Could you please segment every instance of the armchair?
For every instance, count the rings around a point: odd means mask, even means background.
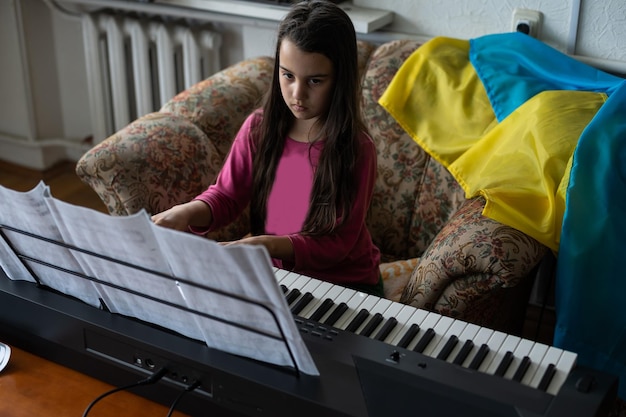
[[[534,270],[548,250],[533,238],[481,215],[485,203],[482,198],[466,199],[461,188],[448,171],[419,147],[377,102],[402,63],[421,44],[410,40],[396,40],[379,46],[359,41],[359,65],[362,82],[362,110],[367,127],[378,148],[378,175],[368,221],[371,234],[382,253],[381,271],[385,282],[385,295],[390,299],[510,333],[520,332],[533,279]],[[152,214],[189,200],[202,191],[213,181],[229,149],[231,141],[247,114],[257,107],[271,79],[273,60],[267,56],[243,61],[221,71],[174,97],[158,111],[139,118],[84,154],[75,167],[77,175],[96,191],[112,215],[127,215],[143,209]],[[248,232],[245,212],[237,222],[209,237],[218,240],[239,238]]]

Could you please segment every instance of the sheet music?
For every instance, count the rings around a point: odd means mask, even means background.
[[[320,375],[296,327],[291,313],[274,275],[269,256],[264,246],[238,245],[222,246],[205,238],[155,226],[157,237],[169,259],[174,275],[195,283],[245,297],[263,304],[267,309],[230,298],[216,295],[182,283],[179,284],[190,307],[195,310],[218,317],[227,318],[281,338],[280,329],[293,353],[298,367],[302,372],[312,375]],[[283,341],[259,336],[250,332],[224,325],[216,321],[203,318],[200,322],[207,344],[222,350],[283,366],[292,365],[292,359]],[[277,314],[275,319],[268,313],[267,308]]]
[[[223,246],[205,238],[156,226],[144,211],[130,216],[112,216],[55,199],[50,195],[48,187],[41,183],[31,191],[23,193],[0,187],[0,223],[92,252],[99,256],[67,248],[5,230],[5,234],[16,251],[111,285],[105,285],[29,261],[29,265],[40,283],[99,307],[101,298],[111,312],[133,317],[170,329],[188,337],[203,341],[210,347],[282,366],[297,366],[301,372],[312,375],[319,373],[300,335],[284,297],[275,279],[269,256],[263,247],[248,245]],[[13,278],[30,276],[8,244],[3,239],[0,248],[0,265]]]
[[[171,277],[172,273],[167,262],[164,258],[154,234],[154,226],[145,211],[129,216],[115,217],[83,207],[69,204],[49,197],[47,203],[58,225],[65,242],[77,247],[88,249],[98,254]],[[156,301],[100,284],[100,292],[105,303],[111,312],[118,313],[160,325],[192,338],[203,340],[202,334],[195,322],[195,317],[180,309],[163,304],[161,299],[179,306],[185,306],[185,302],[173,281],[150,272],[144,271],[109,260],[81,253],[74,254],[87,275],[156,299]]]
[[[41,181],[36,187],[27,192],[19,192],[0,186],[0,223],[6,225],[53,240],[62,241],[62,237],[46,204],[45,199],[49,194],[49,188]],[[77,277],[33,262],[26,262],[38,278],[40,283],[54,289],[77,298],[93,306],[100,307],[99,293],[93,284]],[[14,248],[23,254],[72,271],[82,272],[82,268],[70,252],[63,247],[46,243],[31,237],[4,229],[5,236],[10,239]],[[13,252],[13,255],[3,254],[1,263],[8,276],[15,278],[24,272],[25,268],[17,266],[22,263]],[[27,280],[33,280],[31,273],[26,274]]]

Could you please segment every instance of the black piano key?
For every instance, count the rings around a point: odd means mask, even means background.
[[[421,338],[416,345],[413,350],[417,352],[422,353],[434,337],[436,335],[435,331],[431,328],[429,328],[424,334]]]
[[[546,391],[550,384],[550,383],[556,372],[556,366],[553,364],[549,364],[543,376],[542,377],[538,386],[538,389],[542,391]]]
[[[398,322],[396,318],[392,317],[391,316],[384,324],[376,335],[375,338],[377,340],[383,341],[387,338],[390,333],[396,326]]]
[[[369,337],[380,324],[382,322],[383,318],[382,314],[378,313],[375,313],[360,333],[360,335],[367,337]]]
[[[472,340],[468,339],[464,343],[460,350],[456,356],[453,361],[453,364],[460,365],[462,365],[473,348],[474,344]]]
[[[529,357],[528,356],[524,356],[521,361],[515,373],[512,378],[513,381],[521,382],[521,381],[529,367],[531,363],[531,361]]]
[[[448,340],[442,349],[437,356],[437,359],[443,360],[445,361],[451,353],[454,348],[458,342],[458,337],[454,335],[452,335]]]
[[[329,298],[326,298],[309,318],[310,320],[315,321],[320,321],[323,316],[327,313],[334,304],[333,300]]]
[[[351,332],[356,332],[356,331],[367,318],[369,316],[369,312],[365,309],[361,309],[359,312],[346,328],[345,330]]]
[[[348,309],[348,305],[344,302],[341,302],[324,321],[323,324],[330,325],[334,325],[343,315]]]
[[[291,312],[296,315],[300,313],[314,298],[314,297],[310,292],[306,292],[291,308]]]
[[[402,337],[398,343],[397,346],[404,348],[407,348],[408,346],[416,336],[419,332],[420,328],[418,324],[414,323],[413,323]]]
[[[498,366],[494,374],[494,375],[499,376],[504,376],[514,358],[513,353],[514,352],[508,351],[507,351],[504,356],[502,360]]]
[[[486,344],[482,344],[479,349],[478,351],[472,360],[468,368],[470,369],[477,370],[480,366],[489,352],[490,350],[489,346]]]
[[[293,289],[292,288],[286,296],[287,305],[288,304],[290,304],[301,295],[301,292],[297,289]]]
[[[281,284],[280,287],[281,291],[282,289],[283,294],[286,294],[288,291],[288,287],[283,284]]]

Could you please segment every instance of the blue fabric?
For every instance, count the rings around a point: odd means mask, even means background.
[[[584,64],[525,34],[515,32],[510,33],[490,35],[470,40],[470,59],[485,88],[497,118],[501,121],[530,98],[542,91],[557,90],[566,90],[604,92],[611,94],[622,79]]]
[[[608,95],[607,100],[580,136],[574,155],[568,184],[558,257],[556,285],[556,307],[557,321],[554,338],[554,345],[578,353],[578,363],[615,374],[620,377],[619,396],[626,400],[626,272],[623,258],[626,254],[626,81],[577,61],[529,36],[517,33],[484,36],[470,41],[470,58],[485,88],[499,122],[537,93],[549,90],[569,90],[602,92]]]

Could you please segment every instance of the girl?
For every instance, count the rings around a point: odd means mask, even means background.
[[[243,124],[234,141],[228,157],[214,184],[190,202],[176,206],[152,217],[155,224],[175,229],[204,233],[232,222],[250,204],[251,236],[229,243],[264,245],[272,258],[275,266],[305,275],[383,296],[383,288],[379,270],[380,254],[364,224],[376,176],[376,150],[373,141],[363,130],[358,105],[358,80],[356,35],[351,21],[342,9],[328,1],[303,1],[293,7],[279,26],[272,82],[262,109],[251,114]]]

